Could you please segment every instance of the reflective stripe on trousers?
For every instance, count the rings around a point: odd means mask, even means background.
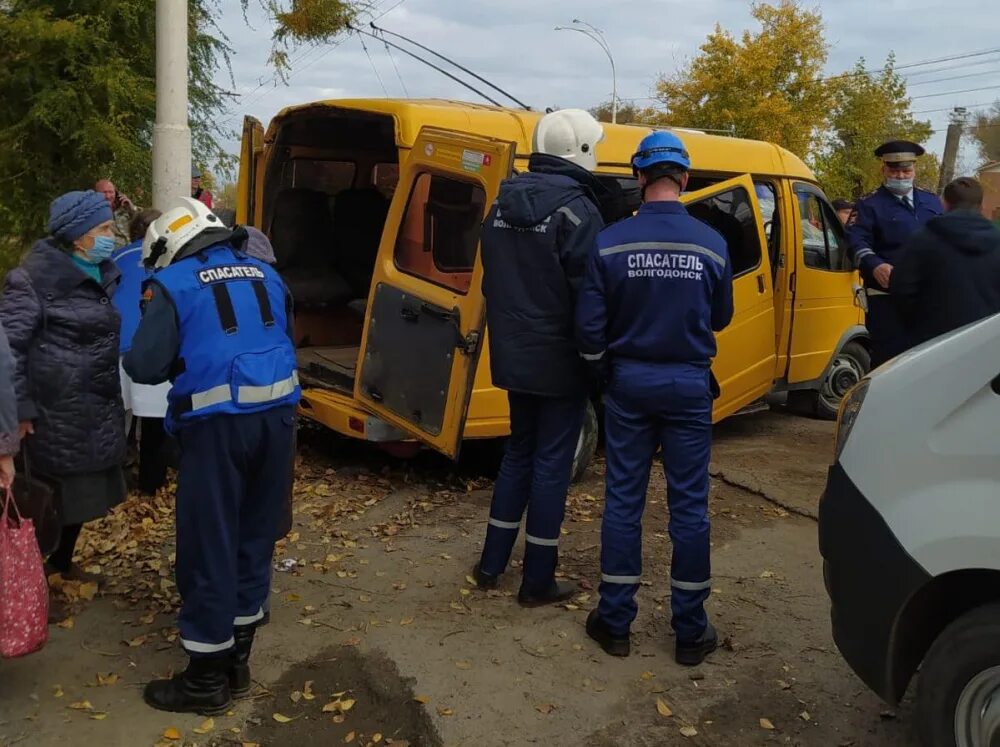
[[[494,489],[480,569],[489,575],[499,575],[505,571],[520,528],[522,518],[527,510],[525,538],[524,584],[532,591],[546,590],[553,580],[558,558],[558,544],[573,461],[586,406],[584,398],[550,398],[508,392],[511,416],[511,433]]]
[[[708,370],[687,366],[633,366],[617,365],[605,403],[606,465],[606,503],[602,526],[601,570],[599,615],[613,632],[620,635],[627,633],[637,613],[635,597],[642,571],[642,519],[652,461],[657,448],[661,446],[668,487],[669,531],[672,542],[671,595],[672,624],[679,641],[699,638],[707,622],[703,605],[710,592],[710,539],[707,509],[712,403]]]

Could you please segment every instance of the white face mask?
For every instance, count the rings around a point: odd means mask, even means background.
[[[901,179],[887,178],[885,181],[885,186],[889,191],[898,196],[902,196],[910,193],[913,189],[914,180],[912,178],[908,179]]]

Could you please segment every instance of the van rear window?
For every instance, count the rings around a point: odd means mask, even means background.
[[[415,180],[408,199],[407,209],[400,227],[394,252],[395,263],[400,270],[465,294],[469,290],[472,272],[478,248],[480,228],[484,215],[486,193],[480,185],[438,174],[422,173]]]
[[[347,161],[302,159],[297,158],[282,164],[281,188],[304,188],[322,192],[331,196],[350,188],[354,182],[356,163]]]

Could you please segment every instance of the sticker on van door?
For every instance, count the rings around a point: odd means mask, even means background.
[[[473,173],[479,173],[483,166],[489,166],[491,162],[491,157],[485,153],[469,150],[464,150],[462,156],[462,166],[465,171]]]

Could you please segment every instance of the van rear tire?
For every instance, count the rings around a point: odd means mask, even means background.
[[[915,708],[915,727],[921,744],[925,747],[969,747],[994,744],[1000,737],[1000,604],[991,604],[974,609],[950,624],[937,638],[928,652],[919,675]],[[976,728],[983,741],[973,741],[977,735]]]
[[[836,354],[819,390],[795,391],[789,393],[788,405],[793,411],[826,420],[836,420],[839,412],[839,406],[843,396],[871,370],[870,352],[858,340],[849,342]]]
[[[571,475],[571,482],[575,483],[583,479],[596,454],[599,434],[599,423],[595,407],[592,401],[588,400],[584,417],[583,425],[574,455],[573,465]]]
[[[599,423],[594,404],[588,401],[583,424],[574,455],[570,482],[575,483],[584,477],[596,454],[599,436]],[[495,478],[499,471],[505,451],[506,437],[485,441],[466,441],[463,446],[462,461],[475,471],[483,475],[488,475]]]

